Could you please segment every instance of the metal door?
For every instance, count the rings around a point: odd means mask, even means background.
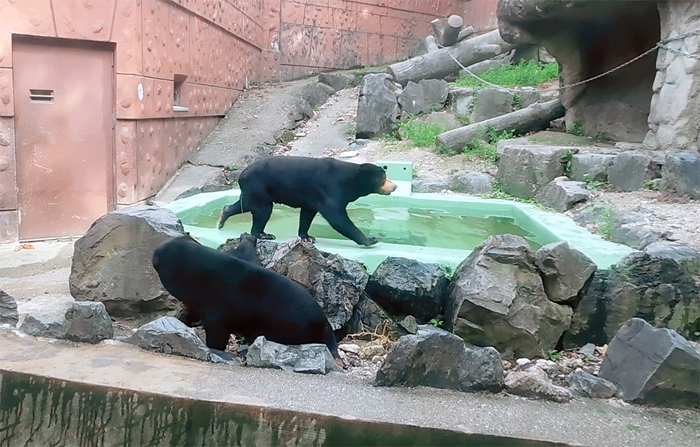
[[[20,217],[19,234],[21,240],[29,240],[83,234],[97,218],[113,208],[113,88],[112,47],[98,43],[41,39],[15,38],[13,44],[16,151]]]

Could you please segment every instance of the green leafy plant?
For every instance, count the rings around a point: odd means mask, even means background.
[[[349,135],[354,136],[356,133],[356,125],[354,124],[349,124],[346,129],[346,134]]]
[[[655,191],[659,191],[660,187],[660,183],[653,180],[648,180],[643,183],[644,188]]]
[[[443,325],[443,321],[441,320],[436,319],[432,319],[428,322],[432,325],[436,327],[440,327]]]
[[[614,213],[612,209],[604,210],[601,216],[600,221],[598,228],[599,233],[606,239],[610,240],[612,238],[612,234],[614,226],[614,222],[615,218]]]
[[[638,431],[642,428],[641,427],[636,425],[630,424],[628,424],[627,427],[629,430],[634,431]]]
[[[594,356],[591,354],[585,354],[583,358],[583,360],[585,363],[589,363],[593,361],[594,360]]]
[[[557,352],[556,350],[548,350],[546,354],[550,361],[556,361],[562,358],[562,354]]]
[[[521,61],[518,65],[508,64],[492,68],[478,75],[482,79],[496,85],[506,87],[513,87],[536,86],[555,79],[559,76],[559,68],[556,62],[544,64],[534,61]],[[461,87],[483,88],[489,86],[478,80],[465,72],[458,80],[453,83],[454,86]]]
[[[561,156],[561,160],[564,165],[564,174],[568,176],[571,172],[572,163],[573,155],[575,154],[575,150],[568,150]]]
[[[515,92],[513,96],[513,101],[512,105],[513,109],[518,110],[522,109],[523,107],[523,97],[522,93],[518,92]]]
[[[603,187],[605,184],[605,182],[594,180],[591,178],[590,174],[584,174],[584,180],[587,186],[587,189],[591,191],[591,192],[595,192],[599,189]]]
[[[441,265],[442,270],[444,271],[445,275],[448,279],[451,279],[454,274],[454,271],[452,267],[448,265]]]
[[[476,157],[489,164],[495,164],[498,158],[497,149],[497,143],[502,140],[513,138],[514,133],[511,131],[504,131],[499,134],[492,125],[487,125],[485,130],[482,130],[482,138],[475,138],[464,148],[463,152],[467,161],[473,161]]]
[[[404,138],[409,140],[418,147],[434,147],[436,137],[447,130],[445,127],[438,124],[422,122],[416,119],[412,119],[408,121],[399,124],[399,128]]]
[[[583,136],[585,132],[582,124],[580,121],[576,120],[571,126],[567,128],[567,133],[568,133],[575,136],[579,136],[579,137]]]
[[[232,163],[225,166],[224,169],[228,171],[235,171],[237,169],[237,165],[234,163]]]

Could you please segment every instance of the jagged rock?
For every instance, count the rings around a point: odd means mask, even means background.
[[[578,350],[578,354],[586,356],[590,356],[594,355],[596,346],[592,343],[588,343],[582,347]]]
[[[254,367],[280,369],[286,371],[315,374],[326,374],[331,371],[340,370],[326,345],[322,344],[285,345],[266,340],[265,336],[259,336],[249,347],[246,356],[246,365]]]
[[[582,297],[573,316],[570,329],[564,334],[564,347],[568,348],[582,345],[589,342],[601,345],[608,343],[627,320],[634,317],[642,318],[656,326],[672,329],[686,337],[692,337],[700,322],[700,291],[698,279],[698,253],[686,246],[669,242],[659,242],[649,246],[643,251],[631,253],[610,270],[598,270],[582,292]]]
[[[99,302],[76,302],[65,312],[66,328],[65,338],[72,341],[79,342],[96,343],[102,340],[109,339],[114,336],[112,321],[109,316],[103,303]]]
[[[656,403],[666,406],[700,406],[700,355],[689,342],[673,330],[665,329],[655,329],[644,320],[637,318],[632,318],[623,325],[609,345],[600,368],[600,376],[620,386],[623,399],[630,401]]]
[[[491,175],[480,172],[470,172],[460,171],[453,175],[450,181],[450,188],[452,191],[471,194],[485,194],[490,193],[493,189],[493,185],[495,180]]]
[[[571,217],[574,221],[580,224],[589,224],[600,223],[608,219],[612,219],[614,214],[614,208],[609,203],[592,203]]]
[[[418,330],[418,325],[415,318],[411,315],[408,315],[402,320],[397,323],[403,329],[409,334],[416,334]]]
[[[358,323],[361,323],[363,327],[357,327],[357,329],[351,329],[350,332],[358,332],[363,330],[376,331],[384,321],[391,321],[391,318],[383,308],[376,303],[364,292],[355,308],[353,318],[356,318]]]
[[[256,254],[261,266],[267,266],[271,261],[272,257],[281,244],[270,240],[259,239],[256,243]],[[241,237],[235,238],[227,239],[225,243],[220,245],[216,250],[226,253],[230,253],[236,250],[236,249],[240,244],[242,236]]]
[[[334,74],[320,73],[318,76],[318,81],[332,87],[335,92],[339,91],[349,86],[354,80],[353,76],[338,74]]]
[[[299,283],[308,289],[323,309],[334,330],[340,329],[351,319],[354,307],[358,302],[366,287],[369,277],[368,273],[361,264],[334,254],[319,251],[313,244],[307,243],[298,238],[287,241],[280,245],[272,257],[267,267]]]
[[[443,313],[443,304],[444,294],[449,283],[442,268],[437,264],[426,264],[411,259],[394,257],[387,257],[377,268],[369,279],[366,289],[371,298],[391,315],[396,316],[411,315],[425,322]]]
[[[469,88],[450,88],[448,97],[449,109],[456,117],[463,119],[469,119],[474,103],[475,93],[475,89]]]
[[[325,103],[330,95],[332,95],[335,91],[332,87],[324,83],[320,82],[316,82],[315,84],[309,84],[302,87],[301,93],[301,97],[308,102],[311,107],[313,107]]]
[[[159,278],[152,265],[151,258],[156,247],[166,240],[186,234],[181,223],[174,213],[166,209],[153,206],[139,206],[125,208],[108,213],[96,220],[84,236],[76,240],[69,283],[71,295],[78,301],[96,301],[104,303],[109,313],[115,316],[128,317],[142,313],[159,312],[176,309],[177,300],[168,294],[160,282]]]
[[[700,199],[700,157],[685,152],[680,154],[671,154],[667,155],[662,170],[661,189],[668,190],[672,190],[681,195],[687,194],[693,199]]]
[[[403,89],[401,93],[398,97],[398,102],[400,105],[402,110],[410,115],[413,115],[425,112],[427,109],[423,86],[411,81]]]
[[[608,172],[610,167],[614,162],[616,155],[608,154],[586,153],[584,154],[576,154],[572,156],[570,178],[576,181],[594,181],[607,182],[608,178]]]
[[[422,79],[417,83],[423,88],[426,107],[425,111],[438,110],[442,109],[446,102],[449,92],[449,87],[448,82],[442,79]]]
[[[634,191],[642,189],[646,181],[661,177],[660,166],[649,155],[633,152],[623,152],[616,157],[608,172],[608,180],[614,189],[621,191]]]
[[[513,93],[507,90],[491,88],[484,88],[475,92],[474,102],[472,106],[472,111],[470,115],[470,122],[475,123],[506,114],[513,111],[514,97]]]
[[[555,347],[562,333],[569,327],[572,311],[570,307],[554,303],[547,299],[540,274],[535,265],[535,260],[527,242],[519,236],[506,234],[492,236],[474,249],[470,255],[457,267],[448,291],[445,307],[446,311],[445,328],[452,331],[468,342],[480,346],[493,346],[507,358],[538,356]]]
[[[503,376],[501,358],[497,351],[491,347],[468,349],[460,338],[441,329],[429,325],[419,326],[417,335],[408,335],[401,337],[391,350],[377,375],[376,382],[377,386],[423,386],[464,391],[488,390],[497,392],[501,390],[503,385]]]
[[[583,182],[570,181],[567,177],[563,176],[554,179],[539,192],[536,197],[537,202],[561,212],[567,211],[577,204],[584,201],[588,200],[590,193],[586,188],[586,184]]]
[[[135,333],[122,341],[138,346],[143,349],[155,352],[180,356],[217,363],[237,364],[228,353],[209,349],[195,332],[194,328],[189,328],[185,324],[173,317],[161,317],[138,328]]]
[[[447,181],[414,180],[412,183],[412,191],[418,193],[438,193],[444,190],[449,189],[449,185]]]
[[[496,177],[505,192],[517,197],[530,199],[535,197],[538,192],[554,179],[563,175],[565,162],[563,158],[572,148],[535,145],[519,145],[503,145],[498,164],[498,172]]]
[[[65,318],[65,309],[54,309],[50,311],[43,311],[40,313],[32,313],[26,315],[19,326],[19,330],[29,335],[42,337],[46,337],[60,339],[65,339],[67,328],[67,322]]]
[[[521,99],[521,103],[518,105],[514,95],[513,109],[515,110],[525,108],[531,105],[540,101],[541,97],[540,91],[536,88],[532,87],[522,87],[518,93]]]
[[[392,132],[398,120],[400,110],[397,98],[399,90],[393,82],[391,75],[384,73],[379,74],[368,74],[364,76],[361,85],[358,105],[356,133],[357,138],[371,138]]]
[[[605,399],[613,397],[617,391],[615,384],[607,380],[584,371],[570,373],[568,380],[569,388],[573,394],[583,397]]]
[[[643,249],[653,243],[661,241],[671,235],[671,231],[657,229],[643,224],[623,223],[618,219],[613,218],[610,236],[610,241],[623,244],[636,249]]]
[[[427,124],[435,124],[446,130],[450,130],[458,128],[463,125],[456,117],[448,112],[442,111],[435,111],[421,118],[420,121]]]
[[[8,294],[0,289],[0,324],[8,324],[15,327],[18,322],[19,317],[18,315],[17,304],[13,297]]]
[[[542,274],[544,287],[548,298],[553,302],[576,304],[575,300],[583,287],[597,268],[596,264],[580,251],[570,248],[566,240],[542,246],[535,254],[536,263]]]
[[[505,379],[505,388],[508,393],[525,397],[543,399],[559,402],[568,402],[572,397],[572,393],[568,389],[555,385],[549,378],[544,370],[538,366],[533,364],[525,369],[518,371],[509,371]]]

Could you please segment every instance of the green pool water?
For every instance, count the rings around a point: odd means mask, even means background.
[[[384,243],[401,245],[464,250],[470,251],[491,235],[508,233],[521,236],[527,240],[533,249],[537,249],[547,242],[547,238],[520,227],[512,217],[489,215],[467,209],[457,213],[438,208],[421,208],[400,206],[392,207],[377,207],[361,203],[349,205],[348,216],[364,234],[377,237]],[[278,239],[285,240],[297,236],[299,214],[299,210],[279,205],[274,207],[272,216],[266,228],[266,232],[274,234]],[[213,208],[201,214],[193,215],[181,220],[186,226],[206,229],[215,229],[221,208]],[[319,239],[345,240],[345,238],[334,230],[319,213],[313,221],[309,234]],[[250,232],[252,216],[248,213],[229,218],[224,227],[225,232],[235,231],[237,233]]]
[[[492,235],[508,233],[521,236],[526,239],[534,250],[546,244],[566,240],[570,246],[583,252],[601,268],[607,268],[631,252],[631,248],[606,241],[577,225],[569,218],[560,214],[547,212],[530,205],[508,201],[480,199],[466,196],[410,193],[410,181],[396,181],[400,188],[390,196],[370,195],[348,205],[348,214],[358,228],[368,235],[378,237],[380,242],[370,247],[360,246],[336,233],[319,213],[315,218],[308,234],[315,236],[318,249],[361,262],[371,272],[387,257],[404,257],[455,268],[467,257],[476,246]],[[185,229],[207,246],[216,248],[230,238],[235,238],[251,230],[252,215],[247,213],[229,218],[221,231],[215,228],[222,207],[238,200],[239,190],[226,191],[200,194],[165,205],[181,219]],[[277,204],[264,231],[274,234],[279,242],[297,237],[299,210]]]

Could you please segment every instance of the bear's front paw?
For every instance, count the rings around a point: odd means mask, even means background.
[[[369,237],[365,240],[367,241],[363,244],[366,246],[370,246],[375,244],[379,242],[379,239],[375,237]]]

